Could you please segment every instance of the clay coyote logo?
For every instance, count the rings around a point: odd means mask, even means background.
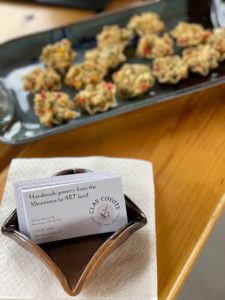
[[[94,200],[91,205],[89,209],[89,213],[91,217],[91,218],[96,224],[103,225],[111,225],[116,222],[120,214],[120,205],[118,201],[115,198],[107,196],[102,196],[99,198]]]

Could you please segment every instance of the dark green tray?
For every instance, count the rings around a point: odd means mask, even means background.
[[[77,61],[82,60],[83,54],[86,50],[96,46],[95,36],[105,24],[117,24],[125,26],[130,17],[139,12],[145,12],[150,11],[157,12],[165,20],[167,27],[167,31],[171,29],[181,20],[191,21],[196,20],[194,5],[199,7],[199,3],[195,1],[179,0],[167,0],[133,7],[128,9],[110,13],[103,13],[84,21],[57,29],[47,31],[16,39],[0,45],[0,76],[2,79],[0,82],[0,141],[11,144],[18,144],[25,143],[88,124],[140,108],[164,101],[205,88],[220,84],[225,82],[225,63],[222,63],[219,68],[213,71],[210,75],[205,77],[195,74],[190,74],[189,78],[182,81],[176,85],[156,84],[148,94],[140,98],[123,101],[118,95],[118,106],[106,112],[97,114],[93,116],[85,115],[60,126],[49,128],[41,126],[33,110],[33,96],[24,92],[22,88],[21,72],[37,63],[42,47],[49,43],[53,43],[65,37],[69,38],[73,42],[73,46],[79,54]],[[143,62],[150,65],[150,61],[138,59],[134,55],[135,45],[137,41],[134,39],[131,46],[127,50],[128,62]],[[198,13],[199,22],[208,26],[209,21],[206,15],[202,16]],[[1,105],[9,106],[9,115],[6,108],[1,110]],[[66,89],[73,97],[75,93],[74,90]],[[9,119],[13,111],[15,112],[14,117]]]

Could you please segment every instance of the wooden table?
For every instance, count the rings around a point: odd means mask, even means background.
[[[159,299],[174,299],[179,291],[182,285],[210,232],[225,207],[225,199],[223,195],[225,191],[225,107],[224,103],[225,85],[213,88],[180,98],[172,101],[129,113],[45,139],[17,149],[10,146],[0,145],[0,163],[15,156],[16,151],[22,157],[44,157],[101,155],[117,157],[129,157],[150,160],[154,167],[156,195],[156,209],[158,272]],[[7,27],[8,31],[0,34],[0,40],[20,34],[61,24],[89,16],[92,12],[70,9],[48,8],[40,6],[23,4],[18,5],[14,2],[0,2],[0,23],[13,24]],[[0,174],[0,196],[3,191],[7,173],[7,168]],[[127,1],[122,2],[118,0],[111,3],[107,9],[125,5]],[[27,14],[32,14],[33,18],[26,24],[24,20]],[[2,157],[2,148],[5,152]],[[58,18],[60,12],[60,21]]]

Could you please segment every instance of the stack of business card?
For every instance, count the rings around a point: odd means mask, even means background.
[[[127,216],[125,200],[122,185],[122,181],[120,176],[107,172],[93,172],[89,173],[77,174],[38,179],[18,181],[14,182],[14,187],[19,227],[20,231],[38,244],[65,239],[96,234],[116,231],[127,223]]]

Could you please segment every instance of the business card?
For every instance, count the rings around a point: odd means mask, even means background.
[[[127,223],[127,215],[121,177],[108,172],[92,172],[94,173],[79,174],[16,182],[14,184],[18,218],[20,231],[26,235],[32,240],[39,244],[48,242],[77,237],[116,231]]]
[[[64,182],[77,182],[89,180],[92,178],[98,179],[99,178],[108,178],[114,176],[114,175],[109,172],[92,172],[88,173],[83,173],[70,175],[56,176],[44,178],[26,180],[16,181],[14,184],[15,195],[17,210],[18,221],[20,229],[20,231],[24,233],[25,235],[29,236],[28,229],[27,221],[25,217],[25,213],[24,200],[23,202],[21,191],[23,190],[35,188],[40,188],[53,185],[60,184]]]

